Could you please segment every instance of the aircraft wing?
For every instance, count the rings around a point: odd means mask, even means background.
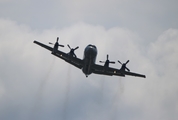
[[[37,41],[35,41],[33,42],[41,46],[42,47],[43,47],[49,50],[50,51],[54,50],[53,49],[53,48],[43,44]]]
[[[146,76],[141,74],[129,72],[127,71],[122,72],[126,75],[128,75],[137,77],[141,77],[146,78]]]
[[[146,78],[146,76],[141,74],[135,73],[124,71],[117,69],[109,67],[106,67],[99,65],[96,64],[92,66],[93,70],[93,73],[97,74],[108,75],[113,76],[111,75],[119,76],[123,76],[123,78],[126,74],[127,75],[138,77],[141,77]]]
[[[93,72],[93,73],[98,74],[106,75],[113,76],[111,75],[122,76],[126,76],[120,72],[117,72],[120,70],[113,68],[109,67],[105,67],[97,64],[95,64],[92,66]]]
[[[68,54],[58,50],[59,51],[54,52],[56,53],[51,53],[57,57],[61,58],[62,59],[71,64],[80,69],[83,67],[83,60],[79,59],[80,58],[72,57],[72,56]],[[41,43],[37,41],[35,41],[33,42],[40,46],[45,48],[52,52],[53,50],[53,48]]]
[[[53,52],[52,54],[62,59],[71,64],[80,69],[83,67],[83,60],[80,59],[75,57],[71,56],[70,55],[58,50],[55,54]]]

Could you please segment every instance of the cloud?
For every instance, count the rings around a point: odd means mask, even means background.
[[[43,30],[44,31],[33,30],[28,26],[24,24],[20,24],[10,20],[4,19],[0,19],[0,56],[1,60],[0,67],[0,107],[0,119],[9,120],[7,119],[22,120],[31,118],[42,119],[50,119],[54,120],[61,119],[87,119],[105,119],[124,119],[128,120],[132,119],[161,119],[165,120],[169,119],[176,120],[177,118],[178,105],[177,101],[178,97],[177,78],[176,72],[178,69],[177,54],[177,50],[178,29],[169,29],[159,35],[158,39],[147,46],[143,46],[142,41],[145,41],[139,35],[129,29],[116,27],[108,29],[100,25],[93,25],[82,22],[77,23],[71,26],[60,29],[55,28]],[[131,71],[146,74],[147,78],[145,79],[127,76],[126,78],[102,76],[93,74],[86,78],[82,72],[82,71],[72,66],[71,65],[69,70],[69,65],[60,59],[56,58],[43,48],[32,43],[34,39],[46,44],[49,42],[55,42],[57,36],[60,36],[60,43],[65,45],[69,44],[73,47],[79,46],[80,48],[75,52],[79,58],[83,58],[83,51],[87,44],[95,44],[98,49],[97,64],[99,60],[105,60],[108,53],[111,60],[119,60],[123,62],[130,60],[128,66]],[[65,48],[60,48],[61,51],[70,52],[66,45]],[[111,67],[120,68],[119,62]],[[63,116],[65,110],[67,113],[66,117]],[[39,93],[41,83],[43,87]],[[36,108],[36,114],[32,111]],[[124,87],[121,91],[120,87]],[[39,106],[35,104],[39,102]],[[38,93],[41,94],[37,97]]]
[[[158,34],[160,34],[164,31],[170,28],[178,28],[177,23],[178,19],[177,14],[177,0],[166,1],[168,0],[158,1],[151,0],[149,1],[145,0],[141,1],[125,0],[118,0],[120,1],[112,0],[108,1],[94,0],[84,0],[86,1],[78,0],[77,1],[71,0],[62,0],[46,1],[42,3],[41,1],[29,0],[23,0],[13,1],[9,0],[8,2],[2,2],[0,9],[0,13],[1,17],[11,19],[16,21],[21,24],[22,23],[27,24],[34,29],[38,29],[42,30],[47,28],[49,29],[53,27],[61,28],[72,25],[78,22],[84,22],[89,24],[98,25],[104,26],[105,28],[109,29],[116,26],[128,28],[139,33],[142,37],[148,41],[154,41]]]

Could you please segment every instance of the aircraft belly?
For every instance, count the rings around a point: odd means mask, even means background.
[[[93,72],[91,68],[92,65],[95,64],[96,56],[97,55],[97,51],[96,47],[92,45],[88,45],[85,49],[84,54],[84,60],[83,58],[84,62],[84,65],[82,69],[83,73],[86,75],[88,75],[92,73]]]
[[[92,59],[87,57],[87,59],[86,57],[84,61],[85,63],[82,69],[83,73],[86,73],[84,74],[88,75],[92,73],[91,69],[91,65],[93,60]]]

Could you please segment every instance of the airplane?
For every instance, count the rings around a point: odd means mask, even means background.
[[[49,42],[49,44],[53,44],[54,46],[53,48],[37,41],[34,41],[34,43],[42,47],[43,47],[48,50],[51,51],[51,54],[62,59],[72,65],[82,70],[86,77],[93,73],[96,74],[112,76],[114,75],[117,76],[125,77],[125,75],[128,75],[138,77],[146,78],[146,76],[141,74],[130,72],[130,71],[126,66],[126,65],[129,61],[129,60],[125,63],[120,63],[122,62],[118,61],[122,66],[121,65],[121,69],[118,69],[110,67],[109,66],[110,63],[114,64],[116,62],[112,61],[109,61],[109,55],[106,56],[106,61],[98,61],[105,64],[104,65],[104,66],[94,63],[96,62],[97,50],[96,46],[91,44],[87,45],[84,51],[83,59],[77,58],[77,57],[74,52],[74,51],[78,49],[80,47],[72,48],[68,45],[67,46],[69,47],[70,51],[69,53],[66,53],[59,50],[58,49],[59,45],[60,47],[64,47],[65,46],[58,43],[59,39],[59,37],[57,37],[57,40],[55,44]]]

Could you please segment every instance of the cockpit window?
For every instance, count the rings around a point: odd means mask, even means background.
[[[96,48],[96,46],[94,45],[89,44],[89,46]]]

